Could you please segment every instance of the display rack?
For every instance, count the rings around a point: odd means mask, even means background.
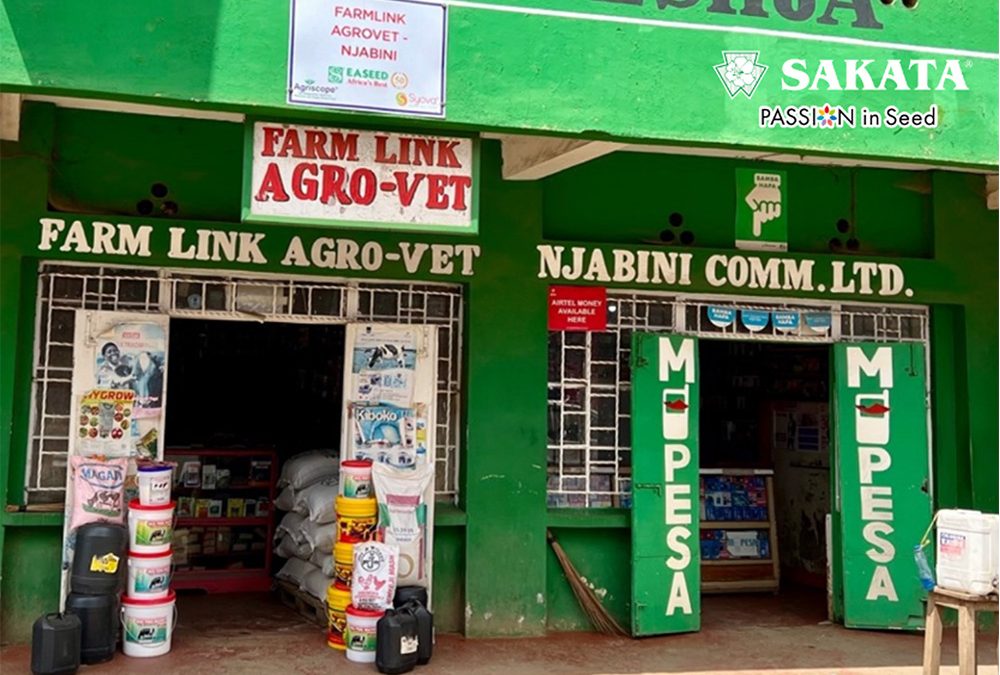
[[[773,471],[766,469],[702,469],[700,484],[701,519],[700,525],[703,555],[701,561],[702,593],[766,591],[778,592],[780,576],[776,520],[774,510]],[[763,499],[752,499],[750,504],[733,504],[744,499],[731,500],[727,506],[720,507],[713,503],[713,490],[705,488],[715,478],[724,484],[727,479],[739,479],[748,477],[762,479]],[[760,543],[757,556],[742,550],[735,552],[726,550],[726,545],[719,541],[718,534],[732,531],[747,532],[756,531],[758,542],[766,542],[766,556],[760,554],[765,544]],[[712,557],[705,557],[705,549],[712,549]],[[761,539],[760,534],[765,533],[766,539]],[[725,514],[725,519],[718,517]]]
[[[174,489],[177,512],[175,530],[173,587],[177,589],[201,589],[210,593],[266,591],[271,589],[272,545],[274,531],[273,504],[276,497],[278,455],[270,450],[166,448],[165,458],[176,463]],[[195,486],[195,466],[198,480]]]

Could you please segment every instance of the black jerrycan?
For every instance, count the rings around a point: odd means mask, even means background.
[[[80,526],[76,532],[76,543],[70,581],[70,585],[73,592],[91,595],[116,594],[123,590],[126,572],[126,549],[129,531],[124,526],[100,522],[95,522]]]
[[[40,616],[33,625],[32,639],[31,670],[34,675],[67,675],[77,672],[80,662],[81,634],[81,624],[79,618],[74,615],[53,613]]]
[[[415,599],[411,599],[402,606],[412,611],[417,621],[418,649],[417,665],[424,665],[428,663],[432,657],[434,638],[433,615],[422,603]]]
[[[80,661],[84,664],[96,664],[112,659],[116,652],[117,641],[120,630],[120,608],[119,597],[113,594],[101,595],[88,595],[77,593],[70,593],[66,601],[66,611],[79,617],[81,628]]]
[[[417,665],[418,651],[417,619],[411,609],[403,607],[395,610],[389,608],[378,622],[376,628],[376,665],[380,673],[392,675],[408,672]]]

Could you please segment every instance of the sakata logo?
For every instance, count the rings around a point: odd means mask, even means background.
[[[759,51],[723,51],[724,62],[715,66],[714,69],[732,99],[742,91],[747,98],[751,97],[768,69],[766,65],[758,63]]]
[[[344,79],[344,68],[341,66],[329,66],[328,71],[328,81],[332,83],[339,84],[343,83]]]

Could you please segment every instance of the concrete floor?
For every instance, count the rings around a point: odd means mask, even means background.
[[[792,596],[709,596],[703,599],[703,630],[699,633],[637,640],[615,639],[587,633],[561,633],[538,639],[468,640],[452,635],[439,635],[432,663],[415,671],[425,675],[460,673],[464,675],[551,675],[564,674],[612,675],[666,673],[708,675],[765,673],[917,674],[921,672],[922,635],[849,630],[826,623],[822,594]],[[179,599],[180,619],[171,653],[155,659],[131,659],[120,654],[111,662],[81,669],[81,673],[184,673],[188,675],[263,673],[318,675],[333,672],[349,675],[376,672],[375,667],[348,663],[342,653],[327,648],[323,634],[267,593],[245,596],[190,596]],[[0,650],[0,671],[5,675],[29,673],[30,646],[17,644]],[[996,631],[979,636],[980,675],[997,674]],[[954,630],[946,631],[942,673],[958,673]]]

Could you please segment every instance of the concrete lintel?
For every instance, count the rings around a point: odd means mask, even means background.
[[[624,144],[598,141],[592,141],[555,137],[508,135],[499,134],[486,136],[499,139],[502,144],[503,167],[502,174],[505,180],[537,180],[610,153],[622,148]]]

